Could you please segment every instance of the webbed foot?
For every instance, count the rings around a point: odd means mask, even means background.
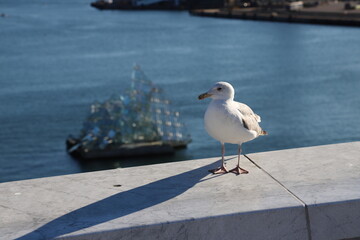
[[[215,174],[224,174],[229,172],[226,168],[225,166],[221,166],[221,167],[214,169],[208,171],[212,173]]]
[[[235,168],[230,170],[230,172],[237,174],[235,175],[243,174],[247,174],[250,172],[246,170],[242,168],[241,168],[238,166],[236,167]]]

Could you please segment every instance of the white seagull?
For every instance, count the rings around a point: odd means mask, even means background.
[[[259,124],[261,120],[260,116],[254,113],[252,109],[245,104],[234,101],[235,91],[231,84],[224,82],[217,82],[208,92],[201,94],[198,98],[201,100],[209,97],[213,99],[208,106],[204,118],[205,128],[210,136],[219,141],[220,141],[222,148],[222,165],[218,168],[209,171],[215,174],[221,174],[230,172],[226,169],[224,161],[225,143],[238,144],[238,163],[236,167],[230,171],[236,174],[246,174],[248,171],[240,167],[240,161],[241,147],[242,143],[250,141],[261,135],[267,135],[267,132],[262,129]]]

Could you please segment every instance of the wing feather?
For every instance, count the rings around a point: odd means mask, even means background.
[[[243,124],[243,126],[249,130],[252,130],[258,133],[258,135],[263,135],[267,134],[266,131],[262,130],[262,129],[259,124],[260,121],[261,123],[261,119],[259,115],[255,114],[251,108],[245,104],[237,102],[237,108],[239,112],[243,115],[243,120],[242,118]]]

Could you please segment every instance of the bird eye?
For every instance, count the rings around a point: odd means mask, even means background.
[[[216,89],[219,91],[221,91],[223,89],[220,87]]]

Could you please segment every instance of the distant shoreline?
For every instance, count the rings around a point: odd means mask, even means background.
[[[204,9],[190,10],[191,15],[207,17],[229,18],[238,19],[258,20],[267,21],[285,22],[318,24],[335,25],[356,26],[360,26],[360,10],[344,10],[344,3],[329,3],[310,8],[305,8],[295,11],[291,11],[284,9],[272,9],[250,8],[216,9]]]

